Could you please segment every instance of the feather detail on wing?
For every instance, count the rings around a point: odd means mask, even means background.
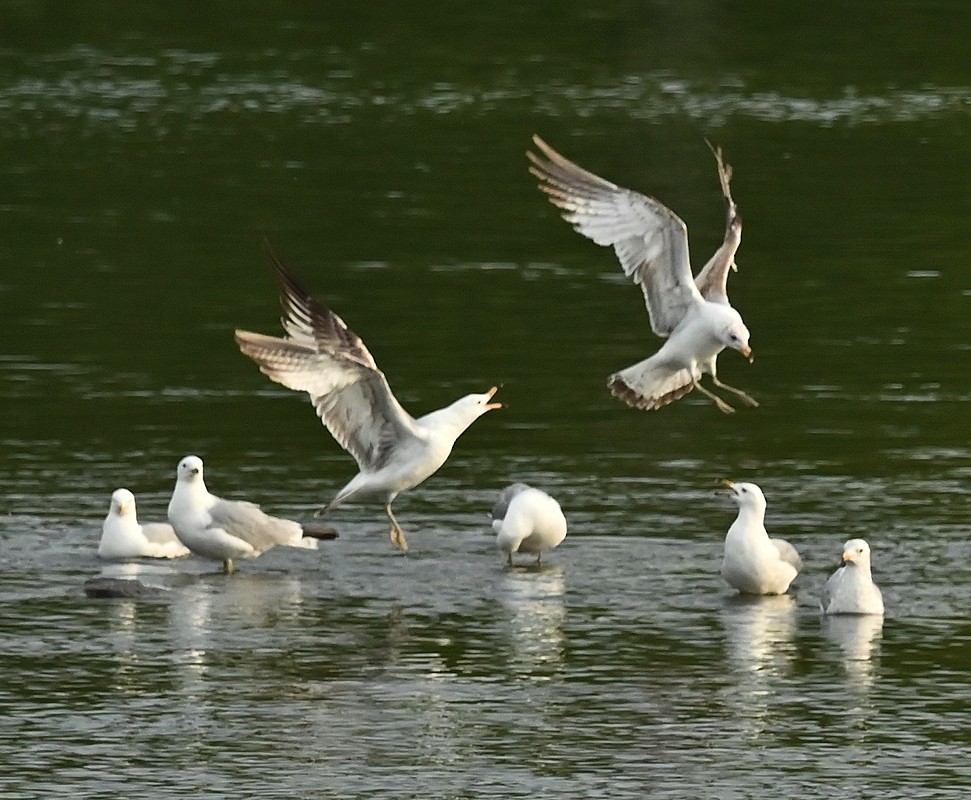
[[[686,369],[673,368],[668,364],[659,360],[654,356],[614,374],[608,379],[608,387],[612,394],[630,406],[644,410],[656,410],[685,396],[695,387],[690,372]]]
[[[250,544],[258,554],[278,545],[292,545],[300,541],[302,534],[302,529],[299,523],[270,516],[263,512],[258,505],[243,501],[231,501],[215,498],[209,510],[211,519],[210,528],[218,528]]]
[[[340,445],[354,457],[362,471],[374,471],[386,463],[396,444],[419,435],[413,419],[400,405],[364,343],[336,314],[308,292],[271,251],[270,256],[278,279],[285,316],[282,321],[287,337],[281,338],[240,330],[235,331],[235,339],[242,352],[251,358],[270,379],[291,389],[308,393],[321,420]]]
[[[702,299],[691,275],[686,226],[678,216],[654,199],[611,183],[581,168],[557,152],[535,135],[532,140],[543,155],[526,152],[531,163],[530,172],[541,181],[539,186],[553,204],[563,210],[563,217],[580,233],[599,244],[612,246],[626,274],[642,288],[654,332],[663,337],[668,336],[681,321],[688,309]]]
[[[741,241],[742,221],[730,191],[730,183],[732,175],[732,167],[723,161],[721,148],[717,148],[707,142],[716,159],[721,187],[725,202],[726,214],[726,225],[723,243],[695,278],[695,283],[702,296],[709,301],[728,305],[727,284],[729,270],[737,270],[734,258]]]
[[[769,539],[778,552],[781,559],[794,567],[797,571],[801,569],[803,562],[795,547],[786,540],[774,538]]]

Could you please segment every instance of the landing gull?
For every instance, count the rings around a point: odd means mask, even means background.
[[[750,333],[727,298],[728,269],[737,270],[734,257],[741,240],[742,222],[730,192],[731,167],[723,162],[721,150],[708,144],[716,158],[726,209],[726,227],[723,243],[695,278],[691,274],[686,225],[678,216],[655,199],[621,187],[586,171],[557,152],[536,135],[532,140],[541,153],[527,152],[531,173],[540,180],[540,188],[578,232],[602,246],[612,245],[624,271],[643,291],[653,332],[666,340],[655,355],[610,376],[608,386],[614,395],[634,408],[656,410],[681,398],[695,388],[707,396],[726,414],[735,411],[729,404],[701,384],[702,374],[709,373],[715,386],[733,393],[744,403],[753,407],[759,405],[748,394],[717,379],[716,358],[726,346],[738,351],[751,362]]]
[[[513,565],[513,553],[518,552],[537,554],[536,564],[540,564],[543,553],[554,548],[564,540],[567,532],[566,520],[558,502],[547,493],[523,483],[514,483],[501,491],[491,511],[493,529],[497,534],[497,544],[500,550],[506,554],[509,566]]]
[[[754,483],[723,481],[730,497],[739,507],[738,515],[730,527],[725,538],[721,574],[725,581],[742,594],[761,595],[775,595],[785,593],[801,568],[802,562],[795,548],[787,541],[769,537],[764,525],[766,501],[762,490]]]
[[[168,508],[168,518],[180,540],[194,553],[206,558],[223,562],[225,573],[234,572],[234,559],[252,559],[279,545],[312,549],[317,549],[317,539],[334,539],[337,533],[331,528],[303,525],[297,522],[268,515],[253,503],[221,499],[208,491],[204,481],[202,459],[191,454],[182,459],[177,468],[177,481]]]
[[[268,251],[281,291],[282,323],[287,335],[282,338],[239,330],[234,335],[241,351],[255,361],[265,376],[291,389],[308,393],[320,419],[336,440],[356,460],[359,471],[317,515],[323,514],[352,499],[374,495],[382,500],[390,525],[391,542],[405,553],[408,541],[390,508],[397,495],[422,483],[445,463],[458,437],[481,415],[502,405],[492,401],[497,386],[482,394],[469,394],[450,405],[415,419],[401,406],[365,344],[334,312],[310,294],[273,252]]]
[[[821,610],[826,614],[882,615],[885,611],[881,591],[872,580],[871,569],[871,555],[869,545],[864,539],[850,539],[844,544],[841,565],[828,580],[823,589],[820,601]]]
[[[115,560],[140,557],[163,558],[176,558],[188,555],[190,551],[179,541],[172,526],[166,523],[138,523],[135,498],[132,492],[124,488],[119,488],[112,493],[109,511],[103,523],[97,556],[106,560]]]

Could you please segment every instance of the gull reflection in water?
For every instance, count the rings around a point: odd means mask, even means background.
[[[873,657],[878,653],[884,619],[883,615],[825,615],[820,622],[824,638],[840,647],[843,669],[852,680],[850,684],[867,689],[873,684],[875,676],[875,666]]]
[[[752,597],[733,597],[726,601],[722,614],[722,623],[726,633],[729,657],[736,670],[736,679],[730,694],[737,699],[739,715],[751,724],[751,733],[758,734],[770,725],[770,710],[780,685],[784,687],[782,679],[789,674],[795,657],[796,601],[791,595]]]
[[[511,664],[527,676],[541,668],[558,667],[564,659],[565,637],[562,628],[566,613],[564,604],[565,584],[563,570],[557,566],[543,567],[531,566],[505,570],[500,588],[500,601],[508,611],[508,628],[512,653]]]

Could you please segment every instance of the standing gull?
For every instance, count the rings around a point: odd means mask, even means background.
[[[138,524],[135,497],[128,489],[120,488],[113,492],[108,514],[104,521],[98,549],[98,557],[108,560],[142,557],[163,558],[176,558],[188,555],[190,550],[179,541],[172,526],[166,523],[154,523]]]
[[[825,584],[820,601],[821,610],[826,614],[844,614],[881,615],[885,612],[881,591],[872,580],[870,549],[867,542],[862,539],[851,539],[844,544],[841,565]]]
[[[543,552],[553,549],[563,541],[567,532],[567,524],[559,503],[547,493],[523,483],[514,483],[501,491],[491,511],[493,529],[497,534],[497,544],[500,550],[507,554],[508,564],[513,565],[513,552],[535,553],[537,557],[536,563],[540,565]]]
[[[290,389],[307,392],[322,422],[338,442],[356,461],[360,472],[317,515],[323,514],[351,499],[371,495],[381,499],[390,522],[391,542],[406,553],[407,540],[390,507],[399,494],[418,485],[444,465],[458,437],[486,411],[501,408],[501,403],[491,401],[498,387],[481,394],[470,394],[437,411],[415,419],[398,402],[365,344],[339,317],[305,289],[274,253],[268,252],[282,293],[284,338],[237,330],[234,337],[242,352],[254,360],[265,375]]]
[[[168,508],[168,517],[179,538],[192,552],[209,559],[223,562],[225,573],[232,573],[234,569],[233,559],[252,559],[279,545],[316,549],[318,539],[333,539],[337,535],[332,528],[304,526],[294,521],[269,516],[252,502],[224,500],[208,492],[204,480],[202,459],[191,455],[182,459],[177,468],[177,481]]]
[[[540,180],[540,188],[578,232],[602,246],[612,245],[626,275],[639,285],[644,294],[653,332],[666,340],[655,355],[612,375],[607,384],[613,394],[632,407],[650,410],[658,409],[688,394],[695,387],[727,414],[735,409],[700,383],[704,373],[709,373],[715,386],[733,392],[748,406],[758,405],[747,393],[721,382],[716,375],[716,357],[726,346],[738,351],[751,362],[750,334],[738,312],[730,305],[727,294],[728,269],[737,269],[734,258],[741,240],[742,222],[730,192],[731,167],[723,162],[721,150],[709,145],[716,158],[726,209],[726,228],[723,243],[695,278],[691,275],[686,225],[677,215],[653,198],[613,184],[577,166],[534,135],[533,140],[541,155],[529,151],[530,172]]]
[[[753,483],[735,483],[725,480],[723,484],[729,491],[729,495],[739,506],[738,516],[728,530],[724,544],[724,553],[721,574],[725,581],[742,594],[761,595],[785,594],[803,564],[795,548],[786,540],[770,538],[764,526],[766,500],[760,488]]]

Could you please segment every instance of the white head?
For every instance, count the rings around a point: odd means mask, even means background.
[[[869,569],[870,565],[870,549],[867,542],[862,539],[851,539],[844,544],[841,566],[854,566]]]
[[[502,404],[497,402],[490,402],[497,391],[499,387],[492,387],[488,392],[479,394],[470,394],[461,398],[442,410],[452,424],[458,428],[459,432],[463,431],[477,419],[488,411],[502,408]],[[440,412],[434,412],[430,417]]]
[[[177,482],[182,482],[191,483],[197,481],[202,482],[203,478],[203,462],[198,456],[190,455],[183,458],[180,462],[177,468]]]
[[[750,509],[764,512],[766,505],[766,501],[763,493],[759,486],[753,483],[747,482],[736,483],[726,480],[721,483],[729,490],[728,493],[732,500],[742,509]]]
[[[734,313],[729,315],[719,334],[720,341],[727,347],[738,351],[751,362],[755,359],[749,344],[750,333],[738,313],[731,309]]]
[[[111,512],[120,517],[124,517],[129,516],[134,518],[136,513],[135,500],[133,493],[123,487],[114,491],[111,497]]]

